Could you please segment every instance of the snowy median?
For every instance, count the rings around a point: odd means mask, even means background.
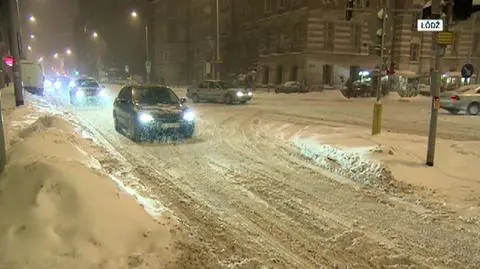
[[[307,138],[297,137],[293,139],[294,145],[298,147],[303,155],[311,159],[321,167],[341,176],[359,183],[366,185],[385,186],[390,185],[395,182],[392,172],[388,168],[388,167],[379,161],[373,160],[364,155],[354,151],[348,151],[332,145],[319,143],[319,141],[313,138]]]
[[[146,212],[148,205],[137,196],[138,202],[123,187],[119,180],[115,183],[101,168],[97,161],[92,156],[92,142],[81,137],[70,122],[51,114],[44,115],[36,109],[28,106],[14,110],[6,119],[7,141],[7,165],[0,179],[0,268],[126,268],[163,268],[176,257],[174,244],[179,238],[171,233],[176,224],[173,218],[166,215],[155,219]]]

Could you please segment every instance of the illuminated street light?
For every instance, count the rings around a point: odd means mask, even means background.
[[[30,51],[32,51],[32,47],[30,45],[26,48]]]
[[[39,62],[43,62],[44,58],[43,56],[39,58],[38,61]]]
[[[130,15],[131,15],[132,18],[137,18],[138,16],[137,12],[136,11],[132,11]]]
[[[34,34],[30,34],[30,38],[33,39],[35,39],[35,35]]]
[[[92,36],[93,38],[97,38],[98,37],[98,33],[97,32],[93,32]]]
[[[56,59],[60,56],[58,55],[60,54],[56,53],[52,56]]]
[[[71,55],[72,53],[71,49],[66,49],[66,53],[67,55]]]
[[[29,21],[32,22],[36,22],[36,18],[32,15],[30,16],[29,17]]]

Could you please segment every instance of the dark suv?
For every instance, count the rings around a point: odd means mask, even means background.
[[[139,86],[127,86],[122,88],[114,102],[113,116],[115,129],[119,132],[125,132],[133,141],[140,141],[146,139],[152,139],[160,136],[179,137],[188,138],[192,137],[195,129],[195,116],[193,112],[184,105],[186,99],[177,97],[173,90],[165,86],[151,85],[141,85]]]
[[[72,105],[87,104],[103,104],[108,100],[108,95],[105,88],[98,83],[96,79],[92,78],[79,78],[72,80],[69,84],[69,89],[70,101]]]

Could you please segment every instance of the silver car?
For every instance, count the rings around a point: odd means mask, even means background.
[[[454,90],[441,93],[440,98],[440,108],[441,108],[453,114],[457,114],[464,111],[471,115],[478,115],[480,112],[480,84],[475,84],[473,85],[468,85],[462,86]]]
[[[70,103],[73,105],[96,104],[104,104],[107,100],[107,94],[106,90],[104,86],[99,84],[95,78],[87,77],[81,77],[83,78],[78,78],[70,82],[68,87],[69,89]]]
[[[196,87],[188,88],[187,91],[187,97],[196,103],[201,101],[214,102],[222,102],[226,104],[240,103],[243,104],[252,99],[253,95],[252,91],[248,89],[237,87],[230,83],[222,81],[216,80],[205,80]]]

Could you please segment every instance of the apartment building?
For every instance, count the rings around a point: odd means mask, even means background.
[[[427,75],[432,67],[434,46],[431,33],[420,33],[416,31],[416,21],[420,16],[425,0],[354,0],[355,8],[362,10],[355,11],[352,21],[345,21],[346,0],[219,0],[220,38],[220,47],[221,63],[213,66],[216,54],[216,0],[182,0],[190,3],[175,8],[183,9],[186,13],[188,24],[176,24],[185,28],[188,49],[180,49],[190,57],[190,62],[185,61],[185,68],[191,70],[191,76],[182,80],[194,82],[211,76],[217,68],[222,78],[229,79],[240,73],[257,70],[257,84],[278,84],[290,80],[301,80],[313,84],[325,84],[336,85],[342,83],[354,70],[376,68],[380,61],[377,52],[372,49],[374,41],[371,34],[378,24],[374,14],[385,5],[390,9],[390,29],[386,44],[388,62],[393,62],[397,70]],[[479,34],[473,32],[474,26],[472,22],[466,22],[453,27],[456,34],[455,44],[446,50],[443,65],[444,71],[458,71],[465,62],[470,61],[475,62],[479,51],[477,47]],[[163,59],[163,70],[174,69],[173,65]],[[161,51],[174,54],[174,48],[168,48]]]

